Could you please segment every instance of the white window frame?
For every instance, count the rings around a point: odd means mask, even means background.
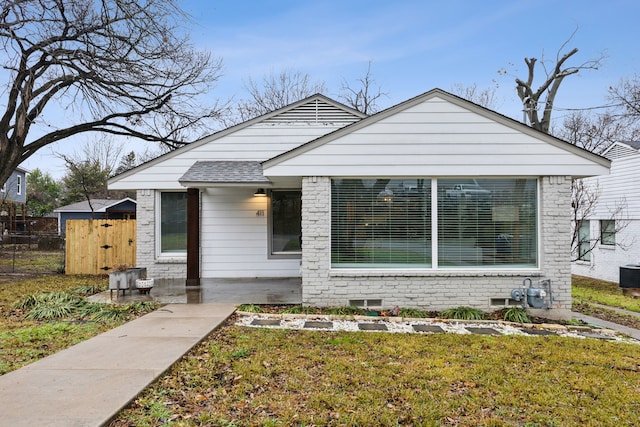
[[[543,220],[541,210],[542,206],[541,179],[537,177],[526,176],[522,177],[518,176],[513,176],[495,177],[502,179],[536,179],[536,265],[526,266],[521,266],[505,265],[504,267],[494,266],[476,266],[466,267],[462,266],[448,267],[439,267],[438,262],[439,255],[438,250],[439,243],[438,238],[438,179],[455,179],[460,177],[436,177],[422,176],[420,178],[431,179],[431,212],[432,230],[431,267],[401,268],[390,268],[380,267],[376,268],[358,267],[330,267],[334,273],[355,272],[365,272],[382,271],[396,274],[400,271],[407,270],[437,273],[460,271],[475,271],[492,272],[515,271],[539,271],[542,259],[541,246],[542,220]],[[354,178],[367,179],[364,177],[333,177],[330,179],[345,179]],[[494,177],[475,177],[490,179]],[[403,177],[388,177],[394,179]],[[380,176],[375,178],[388,178]],[[330,237],[329,242],[333,241]]]
[[[15,178],[17,178],[17,190],[16,195],[22,195],[22,176],[19,175]]]
[[[292,188],[290,189],[274,189],[269,191],[268,210],[268,255],[269,259],[301,259],[302,255],[302,250],[298,251],[274,251],[273,236],[273,220],[274,218],[272,204],[272,197],[274,192],[299,192],[302,199],[302,190],[299,188]]]
[[[599,220],[600,234],[600,244],[607,247],[611,248],[616,246],[616,223],[615,219],[609,219],[607,220]],[[603,226],[604,222],[613,224],[613,230],[607,232],[611,237],[613,239],[613,243],[605,243],[605,229]]]
[[[591,226],[591,222],[589,219],[583,218],[580,222],[578,233],[577,261],[583,263],[591,263],[591,255],[593,251],[591,249],[591,237],[592,233]],[[587,240],[583,242],[583,237],[582,230],[583,228],[588,231]],[[587,250],[583,253],[582,249],[582,245],[587,245]]]
[[[176,190],[155,190],[155,247],[156,259],[160,262],[186,262],[187,256],[186,249],[184,253],[180,252],[162,252],[162,229],[161,225],[162,217],[162,211],[161,207],[162,193],[186,193],[186,191]]]

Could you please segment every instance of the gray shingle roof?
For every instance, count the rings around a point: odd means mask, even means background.
[[[263,174],[262,163],[255,161],[199,161],[192,165],[189,169],[178,181],[182,183],[221,184],[269,184],[270,182]]]
[[[122,203],[126,201],[130,201],[136,204],[136,201],[129,198],[125,198],[120,200],[106,199],[91,199],[91,205],[95,212],[104,212],[108,208],[114,205]],[[54,212],[91,212],[91,208],[88,201],[85,200],[83,201],[60,207],[54,210]]]

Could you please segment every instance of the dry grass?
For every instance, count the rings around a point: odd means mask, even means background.
[[[353,332],[332,332],[259,329],[227,325],[213,334],[156,384],[149,389],[110,426],[242,426],[265,425],[275,426],[308,425],[393,426],[397,425],[436,426],[442,425],[489,426],[605,426],[634,425],[640,417],[640,346],[589,339],[550,337],[481,336],[448,334],[426,335]]]

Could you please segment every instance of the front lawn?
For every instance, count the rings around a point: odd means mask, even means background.
[[[573,310],[579,312],[616,323],[638,329],[640,328],[640,299],[623,295],[617,283],[603,281],[585,277],[577,276],[573,276],[572,283]],[[639,314],[638,316],[626,315],[597,305],[599,304],[622,309]]]
[[[44,304],[39,307],[25,307],[25,302],[34,301],[46,294],[51,294],[55,297],[62,295],[70,295],[74,303],[83,300],[82,296],[108,287],[108,278],[93,276],[49,275],[42,277],[0,284],[0,375],[16,369],[90,338],[124,323],[131,318],[157,308],[156,305],[129,307],[118,307],[103,305],[97,305],[93,307],[82,306],[83,312],[72,312],[56,317],[56,310],[60,312],[68,308],[67,301],[51,300],[49,305]],[[29,313],[38,308],[41,310],[36,313],[40,320],[28,318]],[[53,313],[53,318],[42,319],[41,316]],[[97,318],[98,311],[102,318]],[[74,309],[78,304],[70,306]]]
[[[443,334],[429,335],[353,332],[330,332],[248,328],[228,324],[213,334],[138,398],[111,426],[288,426],[292,425],[413,426],[608,426],[635,425],[640,417],[640,346],[599,340],[555,337],[487,336]]]

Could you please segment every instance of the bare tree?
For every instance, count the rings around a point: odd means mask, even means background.
[[[118,167],[122,161],[126,161],[127,154],[123,154],[125,145],[118,143],[107,137],[103,137],[95,142],[87,142],[77,151],[71,154],[56,153],[56,156],[65,162],[67,171],[62,180],[63,186],[62,203],[68,204],[82,200],[88,201],[91,209],[91,198],[116,198],[131,197],[134,192],[107,190],[107,179],[116,173]]]
[[[452,88],[452,93],[462,98],[489,109],[495,110],[497,106],[498,101],[496,97],[496,91],[498,87],[496,82],[493,86],[483,89],[479,89],[476,82],[469,86],[466,86],[461,83],[454,84]]]
[[[384,96],[388,96],[388,94],[382,91],[381,87],[377,85],[371,71],[371,61],[369,61],[366,73],[363,77],[357,79],[357,86],[353,87],[349,85],[346,81],[343,81],[339,98],[347,105],[365,114],[373,114],[379,111],[377,103],[380,98]]]
[[[285,70],[277,74],[272,73],[264,76],[259,84],[250,77],[245,87],[249,94],[249,98],[238,101],[237,110],[239,121],[245,121],[278,109],[297,101],[317,93],[326,92],[325,82],[318,81],[313,83],[310,76],[299,71]]]
[[[590,219],[594,217],[597,210],[599,210],[598,203],[601,193],[600,187],[596,183],[592,185],[587,183],[582,179],[573,180],[572,187],[572,200],[571,205],[572,219],[571,224],[572,228],[571,241],[571,261],[585,260],[591,253],[602,241],[603,231],[595,235],[591,235],[590,231],[584,235],[582,231],[584,226],[590,227]],[[617,234],[628,226],[628,219],[626,219],[627,202],[625,198],[621,198],[614,206],[608,208],[607,217],[608,220],[613,220],[615,225],[609,232]],[[627,247],[627,242],[617,240],[615,245],[624,249]]]
[[[602,114],[590,114],[585,111],[581,110],[573,112],[564,118],[561,127],[552,129],[551,133],[560,138],[575,145],[597,154],[601,154],[612,144],[617,141],[632,140],[638,132],[630,125],[628,121],[618,116],[611,112],[606,112]]]
[[[631,120],[637,124],[640,120],[640,78],[637,74],[631,77],[622,79],[616,86],[611,86],[609,89],[609,99],[614,102],[615,106],[619,108],[618,113],[619,117],[624,117]]]
[[[134,137],[175,146],[184,144],[183,140],[176,138],[176,131],[204,125],[219,114],[216,106],[204,107],[198,101],[198,96],[208,91],[220,76],[221,62],[208,53],[195,50],[185,34],[186,15],[178,8],[176,0],[75,0],[4,0],[0,7],[0,43],[4,51],[2,66],[7,71],[8,79],[4,83],[3,110],[0,114],[0,182],[4,182],[19,164],[47,145],[85,132],[101,132]],[[60,107],[65,110],[65,123],[48,119],[49,113]],[[167,117],[175,122],[168,126]]]
[[[577,66],[570,66],[566,64],[568,60],[578,53],[577,47],[566,52],[567,45],[575,34],[575,30],[569,39],[558,50],[554,61],[550,62],[545,59],[543,54],[540,61],[534,57],[524,59],[527,66],[528,72],[526,80],[515,78],[517,93],[522,102],[525,116],[532,127],[548,134],[550,128],[555,99],[561,84],[566,77],[576,74],[583,70],[598,69],[604,59],[603,55],[596,59],[588,60]],[[544,80],[538,87],[534,89],[534,80],[536,76],[536,64],[540,65],[544,74]]]

